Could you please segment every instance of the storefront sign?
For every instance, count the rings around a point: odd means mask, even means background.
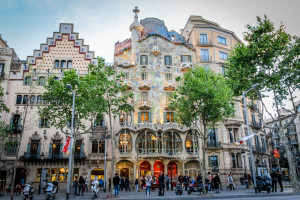
[[[279,158],[280,156],[279,152],[276,148],[276,150],[273,150],[274,158]]]

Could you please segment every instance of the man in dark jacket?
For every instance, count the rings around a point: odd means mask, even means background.
[[[213,187],[216,191],[215,193],[220,193],[219,189],[220,179],[217,173],[216,174],[212,181]]]
[[[280,186],[281,190],[280,192],[283,192],[282,177],[282,174],[278,171],[280,170],[277,170],[278,182]]]
[[[275,171],[274,169],[273,169],[271,174],[270,174],[272,181],[272,192],[274,192],[274,188],[275,188],[275,192],[277,192],[277,185],[278,179],[278,175]]]
[[[185,191],[187,191],[189,183],[189,178],[186,174],[183,178],[183,182],[185,187]]]
[[[114,178],[113,179],[114,191],[114,195],[115,197],[119,197],[119,187],[120,179],[117,173],[116,173]]]
[[[161,172],[158,179],[159,185],[159,196],[164,196],[164,184],[165,178],[163,172]]]
[[[122,193],[125,185],[125,178],[124,177],[120,177],[120,190]]]

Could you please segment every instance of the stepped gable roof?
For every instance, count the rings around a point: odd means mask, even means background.
[[[140,21],[143,26],[143,29],[141,35],[141,39],[144,39],[149,36],[156,35],[162,36],[164,38],[172,42],[178,43],[177,42],[184,44],[188,44],[187,43],[183,37],[181,35],[174,31],[169,32],[167,28],[164,23],[164,21],[156,18],[147,18]]]
[[[122,52],[131,48],[131,38],[125,40],[121,42],[119,42],[119,41],[115,43],[115,55],[121,54]]]

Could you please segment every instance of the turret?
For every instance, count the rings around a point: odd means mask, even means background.
[[[138,13],[141,11],[137,8],[139,7],[135,7],[133,10],[133,11],[135,14],[134,18],[134,22],[130,25],[131,37],[132,52],[132,56],[135,56],[135,51],[136,53],[135,48],[136,50],[137,41],[140,39],[142,30],[143,30],[143,26],[142,25],[139,21],[138,18]]]

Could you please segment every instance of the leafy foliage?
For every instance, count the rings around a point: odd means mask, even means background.
[[[3,98],[0,98],[0,112],[4,112],[2,111],[7,112],[9,112],[9,108],[7,107],[5,103],[2,99]],[[4,91],[2,90],[4,90],[2,86],[0,86],[0,97],[2,97],[4,96]]]

